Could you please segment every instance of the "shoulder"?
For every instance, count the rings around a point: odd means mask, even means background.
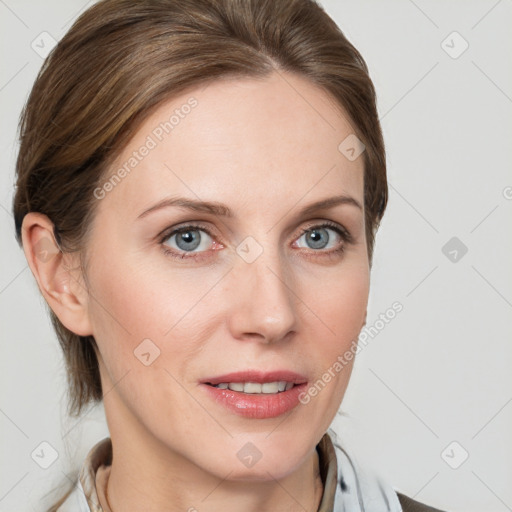
[[[381,512],[385,510],[389,512],[444,512],[440,510],[417,501],[401,493],[396,489],[381,475],[374,472],[373,468],[360,465],[359,461],[337,442],[336,433],[329,431],[324,436],[318,446],[321,462],[324,462],[324,473],[326,473],[324,488],[325,499],[322,503],[323,507],[319,508],[319,512],[350,510],[365,510],[373,512]]]
[[[439,509],[434,508],[414,500],[398,492],[397,494],[400,504],[402,507],[403,512],[444,512]]]

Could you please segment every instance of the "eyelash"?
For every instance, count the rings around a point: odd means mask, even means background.
[[[210,230],[205,226],[201,224],[190,224],[171,230],[167,230],[160,235],[159,242],[165,255],[179,260],[190,259],[198,261],[209,257],[205,254],[209,251],[203,251],[203,253],[189,253],[189,255],[185,252],[181,254],[176,253],[175,250],[169,248],[164,242],[168,240],[171,236],[193,230],[201,230],[205,232],[212,238],[214,237]],[[354,244],[353,236],[344,228],[333,222],[327,221],[320,224],[316,224],[303,229],[298,238],[302,237],[305,233],[319,229],[325,228],[329,228],[335,231],[341,238],[343,242],[339,248],[328,251],[312,251],[320,253],[319,255],[330,259],[340,257],[344,253],[346,244]]]

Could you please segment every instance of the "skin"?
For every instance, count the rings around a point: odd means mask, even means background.
[[[364,225],[362,156],[350,162],[337,147],[353,130],[346,114],[324,91],[303,78],[286,72],[273,73],[264,79],[225,79],[188,91],[159,106],[143,124],[107,174],[108,179],[146,140],[156,127],[192,96],[199,102],[99,204],[86,247],[87,265],[85,277],[77,268],[76,254],[56,254],[46,262],[36,254],[42,240],[53,242],[51,221],[40,213],[29,213],[23,222],[23,243],[26,256],[43,295],[64,325],[79,335],[93,335],[97,341],[106,415],[114,452],[108,487],[109,502],[113,510],[179,511],[316,511],[323,493],[315,448],[338,411],[350,377],[353,361],[342,369],[313,399],[276,418],[250,419],[234,414],[209,398],[199,384],[202,378],[247,369],[297,371],[314,383],[356,339],[365,321],[370,275]],[[175,234],[160,243],[158,236],[163,230],[199,221],[212,232],[194,231],[203,241],[191,254],[204,256],[199,260],[172,258],[164,253],[165,247],[183,255]],[[174,207],[162,208],[138,219],[141,213],[170,195],[225,203],[236,215],[231,219]],[[324,245],[317,249],[302,231],[329,220],[347,229],[354,241],[347,243],[328,226],[323,234]],[[299,218],[298,211],[308,204],[337,195],[349,195],[362,205],[343,204]],[[161,353],[148,367],[133,354],[143,339],[150,339]],[[262,254],[249,264],[235,250],[249,235],[261,246]],[[237,459],[237,452],[250,441],[263,455],[250,469]],[[344,252],[328,258],[327,253],[344,245]]]

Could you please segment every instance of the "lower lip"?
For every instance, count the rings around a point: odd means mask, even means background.
[[[222,389],[206,384],[201,384],[201,387],[205,389],[209,396],[229,410],[241,416],[254,419],[263,419],[277,417],[293,409],[300,403],[299,396],[306,388],[307,382],[296,386],[289,390],[274,394],[248,394],[227,389]]]

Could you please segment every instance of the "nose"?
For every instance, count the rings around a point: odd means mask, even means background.
[[[233,284],[230,288],[233,292],[231,299],[231,310],[229,316],[229,322],[232,335],[236,339],[254,340],[264,344],[273,343],[284,339],[297,328],[297,317],[296,304],[300,301],[293,289],[293,277],[286,265],[282,263],[277,250],[264,250],[255,260],[249,263],[241,257],[236,263],[235,267],[230,274]]]

